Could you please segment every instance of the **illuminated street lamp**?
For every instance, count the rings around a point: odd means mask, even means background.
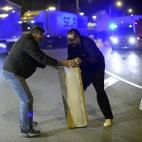
[[[117,7],[122,7],[123,5],[122,1],[117,1],[116,4]]]
[[[128,11],[129,14],[132,14],[133,13],[133,9],[131,8],[129,8]]]

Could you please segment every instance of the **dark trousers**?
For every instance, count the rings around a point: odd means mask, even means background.
[[[86,71],[82,70],[82,75],[83,87],[85,91],[87,87],[92,83],[97,93],[97,101],[100,108],[105,117],[105,119],[113,119],[113,116],[109,101],[106,93],[104,89],[104,68],[99,68],[101,69],[96,69],[88,70]]]

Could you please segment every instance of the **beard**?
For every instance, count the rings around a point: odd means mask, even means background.
[[[71,43],[73,44],[69,44],[74,48],[75,48],[81,45],[78,43],[79,44],[75,43]]]

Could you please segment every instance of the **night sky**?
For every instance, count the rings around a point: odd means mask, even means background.
[[[11,1],[16,3],[22,6],[22,11],[24,12],[28,10],[35,10],[44,9],[50,5],[54,5],[59,6],[60,4],[60,9],[63,10],[72,12],[76,12],[75,6],[76,4],[76,0],[11,0]],[[115,6],[112,4],[117,0],[80,0],[80,11],[86,12],[84,13],[89,16],[90,16],[94,14],[99,10],[103,10],[104,9],[108,11],[110,4],[113,5],[113,9],[115,9]],[[123,4],[124,2],[124,7],[120,10],[126,11],[129,7],[134,9],[134,13],[137,14],[142,14],[142,0],[122,0]]]

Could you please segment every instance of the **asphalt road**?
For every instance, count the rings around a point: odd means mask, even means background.
[[[1,54],[0,59],[0,102],[0,125],[1,123],[0,132],[0,142],[67,142],[142,142],[142,111],[139,110],[139,105],[142,98],[142,90],[141,88],[142,84],[141,77],[142,64],[141,62],[142,58],[142,54],[140,52],[128,51],[130,52],[114,51],[113,52],[108,48],[104,48],[106,49],[101,49],[105,57],[106,63],[105,88],[109,98],[114,116],[113,126],[109,128],[104,128],[103,125],[104,118],[98,106],[96,99],[96,93],[92,85],[90,85],[85,93],[87,108],[89,119],[89,124],[87,128],[73,129],[68,129],[66,123],[63,104],[61,94],[61,90],[59,81],[58,76],[58,71],[48,66],[43,70],[38,68],[36,72],[32,77],[30,77],[27,81],[32,92],[34,97],[34,108],[35,120],[39,121],[39,126],[37,128],[44,132],[42,136],[38,138],[24,138],[19,136],[18,118],[19,108],[19,101],[12,91],[7,82],[3,77],[2,72],[2,67],[6,56]],[[62,49],[50,50],[52,49],[44,51],[49,55],[61,60],[67,58],[66,49]]]

